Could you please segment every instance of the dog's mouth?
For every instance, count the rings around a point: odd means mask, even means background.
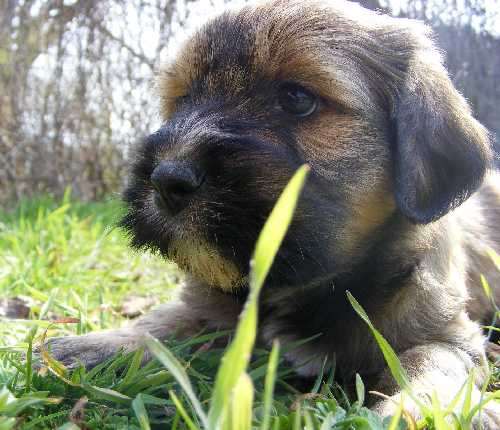
[[[164,159],[159,162],[153,159],[150,151],[144,151],[133,167],[131,179],[124,195],[128,210],[120,225],[130,233],[132,246],[136,248],[148,248],[177,263],[183,271],[205,283],[226,290],[234,290],[246,285],[251,254],[258,235],[274,203],[293,171],[285,163],[263,150],[253,152],[251,144],[245,146],[233,144],[229,147],[220,144],[209,151],[202,151],[188,160]],[[271,176],[271,168],[275,176]]]
[[[236,252],[232,255],[224,248],[226,240],[222,237],[218,227],[218,220],[224,219],[224,214],[216,209],[220,205],[215,201],[208,202],[204,200],[202,190],[198,196],[191,196],[189,202],[181,201],[182,210],[178,204],[168,200],[155,189],[146,185],[143,190],[144,194],[141,200],[127,201],[129,208],[121,224],[130,234],[132,246],[136,248],[145,248],[161,255],[165,258],[176,263],[183,272],[207,285],[219,288],[225,291],[230,291],[240,288],[245,284],[246,274],[246,267],[235,258]],[[134,193],[133,189],[129,189],[126,193]],[[239,249],[237,254],[241,254],[243,249]]]

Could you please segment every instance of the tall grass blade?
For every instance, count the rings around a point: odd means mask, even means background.
[[[472,393],[474,389],[475,381],[474,382],[475,379],[474,368],[470,373],[468,378],[466,382],[464,399],[462,407],[462,414],[467,417],[471,410],[472,400]]]
[[[351,305],[355,311],[368,326],[374,337],[382,353],[392,375],[398,384],[400,388],[404,390],[427,416],[429,411],[428,407],[422,403],[422,402],[418,397],[413,394],[407,373],[402,366],[397,355],[390,345],[381,334],[373,325],[367,314],[357,300],[352,295],[348,290],[346,293]]]
[[[256,337],[258,309],[258,297],[263,284],[290,223],[303,185],[309,168],[303,165],[295,174],[283,191],[264,226],[259,236],[251,263],[250,282],[250,293],[240,317],[234,340],[222,358],[217,374],[208,418],[209,430],[219,430],[227,405],[227,398],[233,390],[241,375],[247,367]]]
[[[250,275],[253,286],[253,290],[260,290],[268,273],[292,219],[299,196],[309,170],[308,166],[304,165],[297,171],[288,184],[274,207],[257,240],[256,246],[251,264],[252,270]]]
[[[329,356],[325,355],[320,371],[317,376],[314,384],[311,390],[309,391],[312,393],[319,393],[323,380],[326,365],[328,361],[328,357]]]
[[[189,416],[189,415],[184,408],[184,407],[173,391],[169,391],[169,395],[173,402],[176,407],[177,410],[185,422],[187,426],[190,430],[200,430],[194,423]]]
[[[85,384],[81,386],[86,392],[95,397],[99,398],[116,403],[130,405],[132,400],[130,397],[109,388],[103,388],[88,384]]]
[[[492,294],[490,286],[484,275],[481,274],[480,277],[482,287],[485,294],[487,298],[491,301],[492,299]]]
[[[437,393],[433,390],[432,397],[432,402],[433,422],[435,430],[451,430],[451,428],[446,421],[443,413],[443,409],[438,398]]]
[[[404,369],[403,369],[397,356],[393,349],[373,325],[365,311],[349,291],[346,292],[347,296],[353,308],[363,321],[367,324],[382,352],[392,374],[399,386],[403,389],[410,389],[409,379]]]
[[[395,414],[392,417],[388,427],[388,430],[398,430],[399,428],[403,410],[403,404],[402,400],[399,404]]]
[[[224,423],[225,430],[250,430],[252,425],[252,412],[254,389],[253,384],[248,374],[242,373],[237,383],[234,388],[231,398],[231,404],[228,410],[228,413],[223,421]]]
[[[303,402],[299,401],[296,408],[293,418],[292,430],[302,430],[302,403]]]
[[[359,374],[357,372],[356,374],[355,383],[357,396],[358,402],[358,406],[361,407],[363,406],[365,399],[365,387],[363,382]]]
[[[73,423],[69,422],[68,422],[63,425],[57,428],[59,429],[56,430],[80,430],[80,427]],[[0,426],[0,430],[4,430],[1,428]]]
[[[132,407],[137,419],[138,419],[141,430],[151,430],[149,419],[144,403],[142,399],[142,394],[138,394],[132,402]]]
[[[122,381],[118,384],[116,388],[121,391],[129,384],[130,384],[133,379],[136,375],[139,370],[144,354],[144,348],[142,347],[135,352],[124,377]]]
[[[487,252],[488,254],[496,266],[496,267],[500,272],[500,257],[493,249],[489,248],[488,247]]]
[[[207,427],[207,417],[203,409],[199,400],[195,394],[188,376],[184,368],[171,352],[160,342],[152,336],[148,334],[145,340],[146,345],[151,353],[170,371],[172,375],[177,381],[189,399],[201,422],[203,423],[204,427]]]
[[[500,390],[499,390],[486,394],[482,400],[472,408],[468,416],[468,421],[471,422],[474,416],[479,413],[479,412],[485,405],[491,401],[496,400],[496,401],[500,400]]]
[[[279,350],[280,348],[279,343],[276,339],[273,344],[273,345],[269,359],[268,367],[265,379],[264,391],[263,408],[263,417],[261,425],[259,430],[268,430],[270,425],[271,419],[271,410],[274,390],[276,379],[278,363],[279,363]]]

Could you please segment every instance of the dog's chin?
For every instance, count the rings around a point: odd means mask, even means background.
[[[227,292],[241,289],[246,283],[246,276],[239,268],[237,263],[232,261],[206,239],[206,233],[203,229],[205,223],[194,208],[187,208],[183,213],[173,217],[167,214],[164,209],[156,206],[151,198],[141,202],[129,202],[129,210],[122,220],[120,224],[128,233],[131,239],[131,246],[137,249],[148,249],[177,264],[180,269],[196,281]]]
[[[195,235],[191,236],[184,235],[183,239],[174,238],[169,243],[166,258],[176,263],[181,270],[197,281],[214,288],[229,292],[241,289],[246,283],[246,276],[240,271],[235,263],[222,256],[221,253],[200,236]]]

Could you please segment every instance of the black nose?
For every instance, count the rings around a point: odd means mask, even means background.
[[[166,209],[172,214],[176,214],[186,207],[192,197],[193,193],[199,188],[203,180],[203,178],[190,163],[183,161],[162,161],[153,171],[150,178],[152,184],[156,191],[155,196],[155,201],[157,205]]]

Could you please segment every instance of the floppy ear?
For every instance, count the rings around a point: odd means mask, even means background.
[[[429,223],[439,218],[462,203],[480,186],[486,169],[492,158],[487,130],[474,119],[466,102],[454,87],[442,64],[441,58],[428,38],[420,35],[423,46],[414,50],[404,79],[398,92],[394,114],[395,138],[393,142],[393,168],[396,203],[403,214],[416,223]]]

